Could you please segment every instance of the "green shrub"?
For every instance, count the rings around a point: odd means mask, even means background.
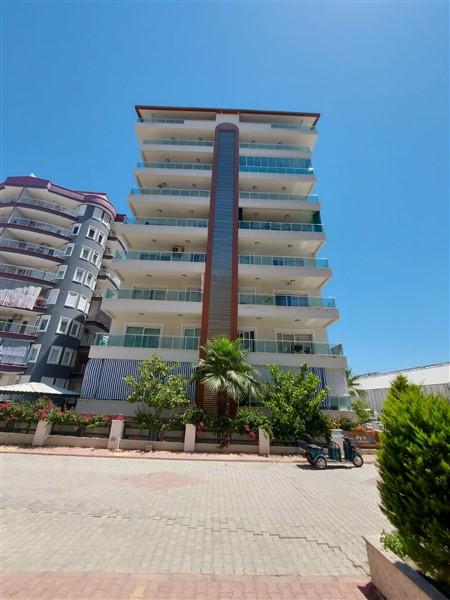
[[[391,532],[387,532],[383,530],[381,537],[381,541],[384,547],[390,550],[400,558],[404,558],[406,555],[406,550],[402,539],[397,531]]]
[[[417,386],[411,386],[403,381],[397,381],[388,395],[382,416],[383,429],[378,456],[378,462],[381,479],[379,486],[382,509],[399,534],[397,539],[404,551],[417,565],[421,570],[438,580],[450,582],[449,554],[450,549],[450,405],[446,397],[424,395]]]
[[[242,407],[238,409],[237,414],[234,420],[233,425],[235,431],[240,434],[247,435],[252,439],[257,439],[258,432],[258,428],[261,427],[265,430],[270,437],[272,437],[271,425],[268,417],[260,411],[254,409]]]
[[[358,423],[350,418],[348,417],[342,417],[337,420],[338,426],[338,428],[342,429],[345,431],[350,431],[357,427]]]

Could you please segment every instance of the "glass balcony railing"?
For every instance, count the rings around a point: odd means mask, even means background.
[[[209,190],[184,189],[170,188],[132,188],[131,191],[131,195],[150,195],[179,196],[200,197],[204,197],[209,198],[210,194]]]
[[[242,172],[270,173],[281,174],[303,174],[310,175],[314,174],[314,169],[311,167],[306,168],[296,167],[281,167],[259,166],[244,166],[239,166],[239,171]]]
[[[16,275],[38,279],[51,282],[55,281],[55,275],[56,274],[40,270],[34,269],[2,263],[0,263],[0,272],[4,273],[8,273]]]
[[[107,269],[100,269],[99,273],[99,277],[103,276],[104,277],[108,277],[118,288],[119,286],[120,288],[121,282],[120,278],[111,271]]]
[[[48,223],[40,221],[22,218],[11,217],[7,222],[2,222],[1,225],[12,224],[43,230],[55,234],[70,238],[74,234],[68,229],[64,228]]]
[[[150,218],[141,217],[135,218],[133,222],[136,224],[145,225],[168,226],[191,227],[203,227],[203,228],[208,226],[208,219],[201,219],[179,218]]]
[[[327,343],[323,343],[304,341],[292,341],[270,340],[241,340],[241,346],[249,352],[274,353],[289,354],[309,354],[332,355],[332,347]]]
[[[175,119],[165,118],[167,119],[159,118],[138,118],[138,122],[147,123],[167,123],[180,124],[184,123],[184,119]]]
[[[138,260],[184,262],[205,262],[206,258],[206,253],[165,252],[129,251],[126,256],[117,252],[115,258],[119,260]]]
[[[12,249],[23,250],[36,253],[45,255],[50,257],[63,258],[64,254],[62,250],[41,245],[3,238],[4,239],[0,239],[0,247],[7,247]]]
[[[292,129],[307,132],[316,132],[317,128],[314,126],[306,126],[301,124],[281,123],[271,123],[270,125],[272,129],[273,128]]]
[[[303,295],[281,294],[269,294],[239,293],[239,304],[256,305],[268,305],[288,307],[302,307],[325,308],[336,308],[335,299],[332,297],[312,297]]]
[[[168,349],[197,350],[199,347],[199,337],[166,336],[156,335],[134,334],[114,335],[116,334],[97,334],[94,345],[99,346],[114,346],[138,348],[161,348]]]
[[[266,256],[245,254],[241,254],[239,257],[239,263],[245,265],[277,266],[290,267],[301,267],[324,268],[329,268],[328,259],[324,258],[304,258],[284,256]]]
[[[74,209],[71,209],[62,205],[34,198],[27,196],[22,196],[15,201],[20,203],[49,209],[60,213],[64,213],[72,217],[76,217],[78,212]]]
[[[267,222],[259,221],[239,221],[239,229],[256,230],[286,231],[315,232],[323,232],[323,224],[294,223]]]
[[[152,139],[148,140],[143,140],[143,144],[148,145],[164,145],[187,146],[197,146],[212,147],[214,142],[209,140],[198,140],[176,139]]]
[[[319,200],[318,195],[302,195],[282,193],[254,192],[239,192],[239,199],[250,199],[276,201],[288,201],[292,200],[297,201],[318,202]]]
[[[212,168],[212,164],[194,163],[183,163],[161,162],[138,162],[137,165],[138,168],[152,168],[175,169],[200,170],[210,171]]]
[[[330,396],[325,402],[326,406],[323,408],[331,410],[351,410],[351,400],[350,396],[337,397],[335,396]]]
[[[0,336],[9,333],[15,334],[19,334],[33,336],[37,336],[38,332],[38,327],[34,325],[30,325],[21,323],[17,323],[6,321],[0,321]]]
[[[103,294],[105,298],[118,299],[146,300],[165,301],[176,301],[197,302],[201,302],[202,298],[202,294],[201,291],[191,290],[170,290],[162,289],[135,288],[131,289],[107,290]]]
[[[281,144],[265,143],[253,143],[241,142],[239,145],[240,148],[245,149],[260,149],[288,151],[299,151],[310,152],[310,148],[308,146],[296,145]]]

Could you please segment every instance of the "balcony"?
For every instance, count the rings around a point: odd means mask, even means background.
[[[305,223],[295,223],[252,221],[239,221],[239,229],[248,230],[270,231],[301,232],[323,232],[323,224]]]
[[[116,252],[115,258],[118,260],[135,260],[152,261],[173,262],[202,263],[206,261],[206,253],[162,252],[132,251],[129,251],[126,256]]]
[[[152,139],[148,140],[143,140],[143,145],[161,145],[184,146],[194,146],[209,147],[213,147],[214,142],[209,140],[203,140],[173,139]]]
[[[0,333],[0,371],[8,371],[12,372],[17,371],[23,371],[26,367],[30,346],[30,342],[23,340],[16,340],[4,337],[3,338]]]
[[[296,151],[309,153],[310,149],[308,146],[283,144],[277,143],[279,144],[271,143],[241,142],[239,145],[240,149],[259,149],[266,150],[289,151]]]
[[[317,269],[329,268],[328,259],[324,258],[305,258],[285,256],[269,256],[261,255],[241,254],[239,257],[239,264],[246,265],[271,266],[284,267],[319,268]]]
[[[137,225],[152,225],[159,226],[182,227],[200,227],[204,228],[208,227],[208,219],[201,219],[179,218],[152,218],[138,217],[134,219],[133,223]]]
[[[295,194],[281,193],[259,192],[245,192],[241,191],[239,194],[239,200],[256,200],[288,202],[290,201],[301,202],[307,202],[316,203],[320,201],[318,195],[305,195]],[[315,206],[313,210],[318,210]]]
[[[45,222],[22,218],[11,217],[8,221],[0,222],[1,227],[12,227],[16,226],[23,229],[29,229],[43,233],[71,239],[73,234],[69,229],[64,228]]]
[[[334,347],[327,343],[314,342],[296,341],[262,340],[241,340],[241,346],[249,352],[254,353],[298,354],[332,355],[335,356]]]
[[[182,189],[174,188],[134,188],[130,190],[130,195],[152,195],[171,196],[194,197],[210,198],[210,194],[209,190]]]
[[[6,250],[14,252],[15,251],[20,253],[40,255],[51,260],[63,260],[64,254],[62,250],[46,246],[10,239],[2,238],[0,241],[0,251]]]
[[[138,162],[137,164],[137,168],[169,169],[177,169],[198,170],[211,171],[212,167],[212,164],[196,163],[183,163],[161,162]]]
[[[121,282],[120,278],[111,271],[107,269],[102,269],[99,270],[98,278],[106,278],[110,280],[113,284],[115,286],[120,289]]]
[[[6,277],[10,274],[13,278],[28,279],[32,279],[41,284],[52,285],[55,281],[55,275],[56,274],[40,270],[27,268],[27,267],[18,266],[2,263],[0,263],[0,275]]]
[[[38,333],[38,328],[37,326],[25,324],[6,321],[0,321],[0,337],[23,338],[33,338],[37,337]]]
[[[270,126],[271,128],[284,129],[290,129],[304,132],[309,133],[316,133],[318,129],[314,126],[307,126],[300,124],[283,123],[279,122],[280,123],[271,123]]]
[[[61,213],[67,216],[72,219],[77,219],[77,210],[66,207],[62,205],[51,202],[45,201],[27,196],[22,196],[13,200],[14,201],[8,200],[1,203],[3,204],[16,204],[23,205],[40,208],[51,211],[57,213]]]
[[[131,334],[120,335],[110,334],[97,334],[94,343],[95,346],[113,346],[137,348],[141,348],[195,350],[199,349],[199,337],[193,337],[169,336],[153,335]]]
[[[142,123],[161,123],[178,124],[182,124],[186,121],[183,119],[173,119],[169,118],[165,119],[159,118],[138,118],[137,122]]]
[[[272,306],[291,307],[307,307],[312,308],[335,309],[336,307],[335,299],[332,297],[313,297],[304,295],[278,294],[264,295],[266,294],[239,293],[239,304]]]
[[[202,294],[200,291],[188,290],[173,290],[159,289],[137,288],[133,288],[131,289],[108,290],[103,294],[104,298],[140,300],[161,301],[190,302],[201,302],[202,298]]]

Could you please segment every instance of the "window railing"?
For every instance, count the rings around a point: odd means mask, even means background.
[[[53,257],[63,258],[64,254],[63,251],[58,249],[40,245],[21,241],[6,239],[2,238],[4,239],[0,239],[0,247],[6,247],[15,249],[20,250],[24,250],[37,253],[42,254]]]
[[[22,276],[26,277],[30,277],[47,281],[51,282],[55,280],[55,275],[56,274],[36,269],[32,269],[20,266],[16,266],[3,263],[0,263],[0,272],[13,274]]]
[[[138,118],[138,122],[147,123],[169,123],[180,124],[184,123],[184,119],[175,119],[165,118],[167,119],[159,118]]]
[[[293,129],[296,130],[308,132],[316,132],[317,130],[318,129],[314,126],[307,126],[299,124],[281,123],[272,123],[269,125],[273,128]]]
[[[177,139],[152,139],[148,140],[143,140],[143,144],[148,145],[169,145],[192,146],[201,146],[212,147],[214,142],[209,140],[199,140]]]
[[[240,148],[245,149],[260,149],[290,151],[299,151],[310,152],[310,148],[308,146],[296,145],[281,144],[267,143],[255,143],[241,142],[239,145]]]
[[[328,343],[324,343],[309,341],[303,341],[269,340],[261,340],[241,339],[241,346],[250,352],[272,353],[291,354],[309,354],[332,355],[331,347]]]
[[[38,335],[38,327],[34,325],[30,325],[21,323],[17,323],[6,321],[0,321],[0,334],[10,333],[27,335],[34,336]]]
[[[259,166],[249,166],[239,165],[239,171],[242,172],[273,173],[280,174],[305,174],[310,175],[314,174],[314,169],[311,167],[307,168],[293,167],[281,167]]]
[[[1,225],[14,224],[34,228],[46,231],[67,237],[72,237],[72,232],[68,229],[56,226],[45,222],[34,220],[22,218],[11,217],[8,221],[2,221]]]
[[[273,256],[242,254],[239,257],[239,263],[245,265],[279,266],[286,267],[301,267],[324,268],[328,268],[328,259],[324,258],[304,258],[284,256]]]
[[[206,258],[206,253],[165,252],[134,251],[129,251],[127,255],[123,255],[118,252],[116,253],[115,258],[119,260],[147,260],[152,261],[197,262],[205,262]]]
[[[138,348],[161,348],[170,349],[197,350],[199,347],[199,337],[164,336],[158,335],[132,334],[117,335],[115,334],[97,334],[94,345],[99,346],[114,346]]]
[[[287,231],[316,232],[323,232],[323,224],[294,223],[271,222],[255,221],[239,221],[239,229],[256,230]]]
[[[100,269],[99,272],[99,276],[103,276],[107,277],[118,287],[120,287],[121,283],[121,282],[120,278],[111,271],[107,269]]]
[[[202,197],[209,198],[210,194],[209,190],[184,189],[170,188],[132,188],[131,191],[131,195],[156,195],[179,196]]]
[[[103,295],[105,298],[118,299],[146,300],[165,301],[176,301],[201,302],[202,298],[202,294],[201,291],[191,290],[173,290],[159,289],[137,288],[132,289],[106,290]]]
[[[283,193],[255,192],[239,192],[239,198],[242,199],[273,200],[287,201],[292,200],[297,201],[318,202],[319,200],[318,195],[302,195]]]
[[[59,204],[38,199],[27,196],[21,196],[14,201],[16,202],[29,205],[31,205],[49,209],[55,211],[64,213],[74,217],[77,216],[77,210],[69,208]]]
[[[289,307],[303,307],[326,308],[336,308],[335,299],[332,297],[313,297],[301,295],[283,294],[270,294],[239,293],[239,304],[266,305]]]
[[[350,396],[339,397],[335,396],[331,396],[327,398],[325,409],[336,410],[351,410],[351,400]]]
[[[168,226],[195,227],[208,227],[208,219],[201,219],[179,218],[162,218],[152,217],[148,218],[144,217],[140,217],[133,219],[135,224],[147,225]]]
[[[199,170],[205,170],[209,171],[213,168],[211,164],[195,163],[183,163],[161,162],[138,162],[137,165],[138,168],[159,168],[176,169]]]

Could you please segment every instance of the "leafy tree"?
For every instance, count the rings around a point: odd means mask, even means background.
[[[379,486],[382,510],[397,530],[396,545],[417,564],[420,569],[439,580],[450,583],[450,568],[448,560],[450,545],[450,405],[447,398],[440,396],[427,396],[416,386],[409,384],[404,378],[393,381],[381,418],[384,428],[381,434],[381,445],[378,452],[378,463],[381,480]]]
[[[231,340],[223,336],[209,340],[203,349],[204,357],[200,359],[197,365],[194,378],[208,390],[225,399],[230,399],[236,404],[244,396],[254,397],[259,393],[259,386],[254,376],[256,370],[246,359],[248,351],[242,348],[239,339]]]
[[[270,420],[274,437],[278,439],[296,441],[306,434],[312,436],[329,435],[330,423],[328,418],[321,409],[323,402],[327,395],[327,390],[320,390],[320,379],[309,369],[307,365],[303,364],[298,372],[284,371],[277,365],[269,366],[271,381],[263,385],[263,403],[270,411]]]
[[[389,389],[388,396],[391,398],[397,398],[401,396],[401,394],[407,391],[414,390],[420,391],[420,386],[410,383],[408,379],[404,375],[400,374],[392,381]]]
[[[374,412],[368,405],[366,401],[362,398],[355,398],[351,404],[352,409],[355,413],[357,421],[357,424],[364,424],[373,416]]]
[[[350,396],[355,399],[360,398],[364,398],[365,394],[365,390],[360,389],[360,385],[358,381],[359,376],[354,374],[353,373],[351,367],[346,370],[346,378],[348,391]]]
[[[241,434],[246,434],[252,439],[257,439],[258,432],[258,428],[261,427],[265,430],[269,437],[272,437],[272,432],[270,420],[262,411],[245,407],[240,407],[238,411],[233,423],[235,431]]]
[[[161,359],[156,353],[151,358],[140,363],[138,377],[127,375],[122,379],[134,389],[128,397],[129,402],[139,404],[136,414],[136,419],[141,426],[160,432],[163,425],[161,416],[164,409],[171,410],[188,403],[187,394],[188,378],[174,373],[179,368],[179,363],[171,365]]]

